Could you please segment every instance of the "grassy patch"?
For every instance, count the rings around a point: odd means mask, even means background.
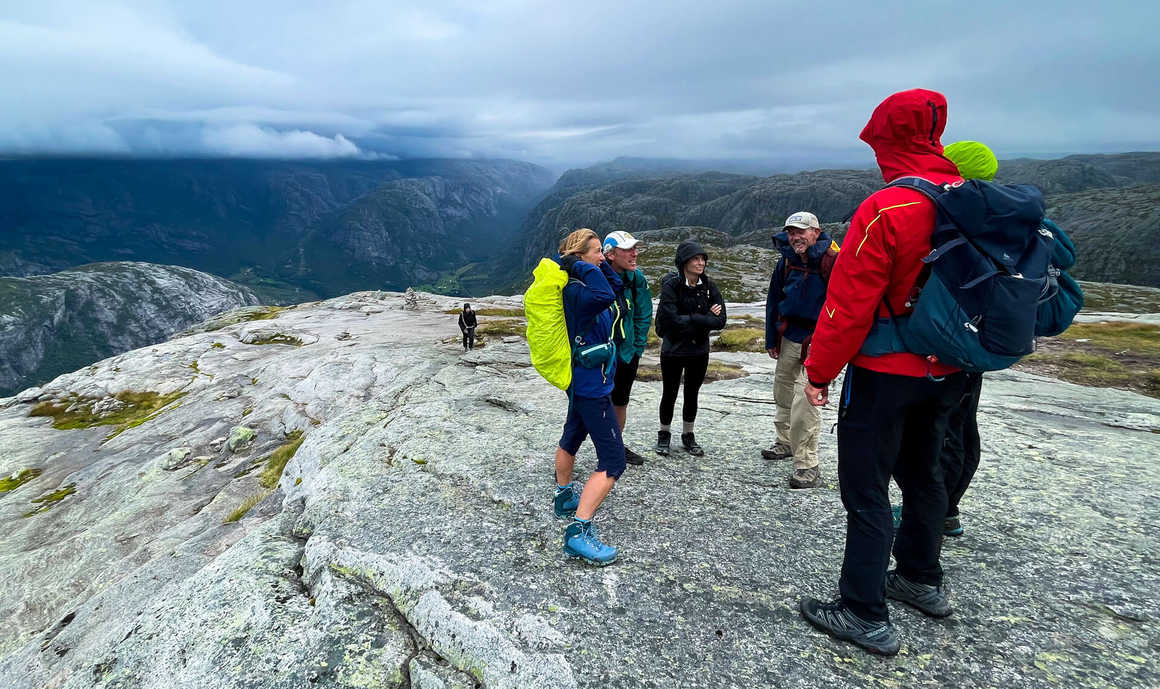
[[[1138,354],[1160,356],[1160,325],[1125,322],[1100,322],[1098,323],[1075,323],[1058,337],[1073,341],[1081,339],[1088,339],[1087,345],[1118,352],[1129,351]]]
[[[647,336],[646,345],[646,349],[655,349],[661,347],[661,339],[657,334],[654,326],[650,326]]]
[[[474,310],[477,316],[508,317],[524,317],[525,313],[523,309],[511,308],[482,308]],[[461,314],[461,309],[456,308],[444,311],[445,314],[456,315]]]
[[[303,341],[296,337],[282,333],[273,333],[273,334],[258,338],[248,342],[245,344],[258,345],[270,345],[274,344],[281,345],[288,345],[298,347],[303,346]]]
[[[481,323],[476,329],[477,337],[481,335],[485,337],[501,337],[514,335],[524,337],[526,330],[526,325],[524,321],[513,319],[505,319]]]
[[[752,328],[729,328],[721,332],[716,341],[717,349],[728,351],[764,352],[765,333],[764,329]]]
[[[43,473],[43,469],[24,469],[8,477],[0,478],[0,493],[9,492],[38,477]]]
[[[143,392],[123,391],[116,394],[115,398],[125,405],[120,409],[105,415],[94,413],[93,408],[98,399],[75,397],[60,401],[46,401],[38,404],[29,412],[29,416],[44,416],[53,418],[53,427],[62,430],[88,428],[103,425],[109,425],[118,427],[106,440],[110,439],[127,429],[140,425],[160,414],[169,405],[186,394],[183,390],[164,395],[150,391]]]
[[[717,361],[710,361],[706,373],[706,383],[743,377],[748,375],[741,366]],[[636,381],[654,382],[663,380],[660,367],[655,365],[640,365],[637,370]]]
[[[211,349],[224,349],[225,347],[224,343],[219,342],[215,342],[211,345]]]
[[[223,524],[233,523],[240,520],[251,509],[272,493],[268,492],[254,494],[248,497],[223,520]]]
[[[765,319],[760,317],[755,316],[748,314],[730,315],[728,318],[728,324],[741,323],[737,326],[731,325],[726,326],[730,328],[736,327],[757,328],[764,330],[765,324]]]
[[[31,500],[32,504],[38,504],[39,506],[24,514],[23,517],[30,517],[42,512],[47,511],[70,495],[76,492],[76,484],[69,484],[64,487]]]
[[[236,312],[228,314],[228,316],[210,321],[204,331],[211,332],[219,330],[225,327],[243,322],[274,319],[283,311],[290,307],[270,306],[257,306],[240,309]]]
[[[286,442],[277,448],[266,460],[266,465],[259,479],[259,484],[264,487],[272,489],[276,486],[286,465],[298,450],[304,439],[302,431],[296,429],[286,435]]]

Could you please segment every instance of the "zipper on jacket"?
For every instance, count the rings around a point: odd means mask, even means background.
[[[929,141],[932,146],[937,145],[935,138],[935,133],[938,123],[938,112],[936,104],[932,101],[928,101],[928,105],[931,109],[932,117],[932,122],[929,135]]]

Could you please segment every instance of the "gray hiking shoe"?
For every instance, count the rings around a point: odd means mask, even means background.
[[[800,601],[800,611],[804,618],[817,628],[836,638],[852,642],[870,652],[883,655],[896,655],[900,648],[900,637],[897,631],[889,621],[873,621],[863,620],[843,605],[840,599],[828,603],[812,598],[805,598]]]
[[[945,586],[934,586],[911,582],[893,570],[887,573],[885,592],[887,598],[908,604],[929,616],[940,618],[948,616],[953,613],[948,598],[948,593]]]
[[[774,461],[792,459],[793,453],[789,447],[779,444],[775,444],[772,448],[760,450],[763,459]]]
[[[789,480],[789,486],[793,489],[802,489],[815,488],[821,486],[820,473],[819,468],[815,466],[807,469],[795,469]]]

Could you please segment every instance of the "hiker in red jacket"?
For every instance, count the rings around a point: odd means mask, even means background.
[[[892,187],[873,193],[857,209],[834,267],[806,365],[806,398],[819,407],[827,402],[829,384],[849,362],[838,411],[838,469],[841,497],[847,513],[846,545],[837,600],[828,603],[811,598],[801,600],[801,614],[819,629],[876,653],[892,655],[899,651],[900,637],[889,619],[885,597],[904,602],[933,617],[943,617],[951,613],[938,558],[947,499],[938,460],[949,415],[963,393],[964,375],[956,369],[905,351],[894,320],[911,312],[936,215],[932,201],[915,189]],[[877,107],[859,137],[873,148],[885,182],[916,175],[938,184],[961,182],[956,166],[942,155],[941,138],[948,110],[943,94],[918,88],[891,95]],[[893,473],[904,495],[903,520],[893,548],[897,569],[888,573],[893,528],[888,488]]]

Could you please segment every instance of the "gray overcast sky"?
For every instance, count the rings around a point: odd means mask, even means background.
[[[776,160],[785,165],[871,163],[871,153],[855,138],[876,103],[894,91],[919,86],[943,91],[949,98],[949,126],[944,142],[970,137],[990,143],[1000,156],[1160,149],[1160,3],[1080,0],[865,2],[712,0],[537,2],[526,0],[325,1],[265,0],[0,1],[0,152],[305,157],[510,157],[559,167],[624,156]]]

